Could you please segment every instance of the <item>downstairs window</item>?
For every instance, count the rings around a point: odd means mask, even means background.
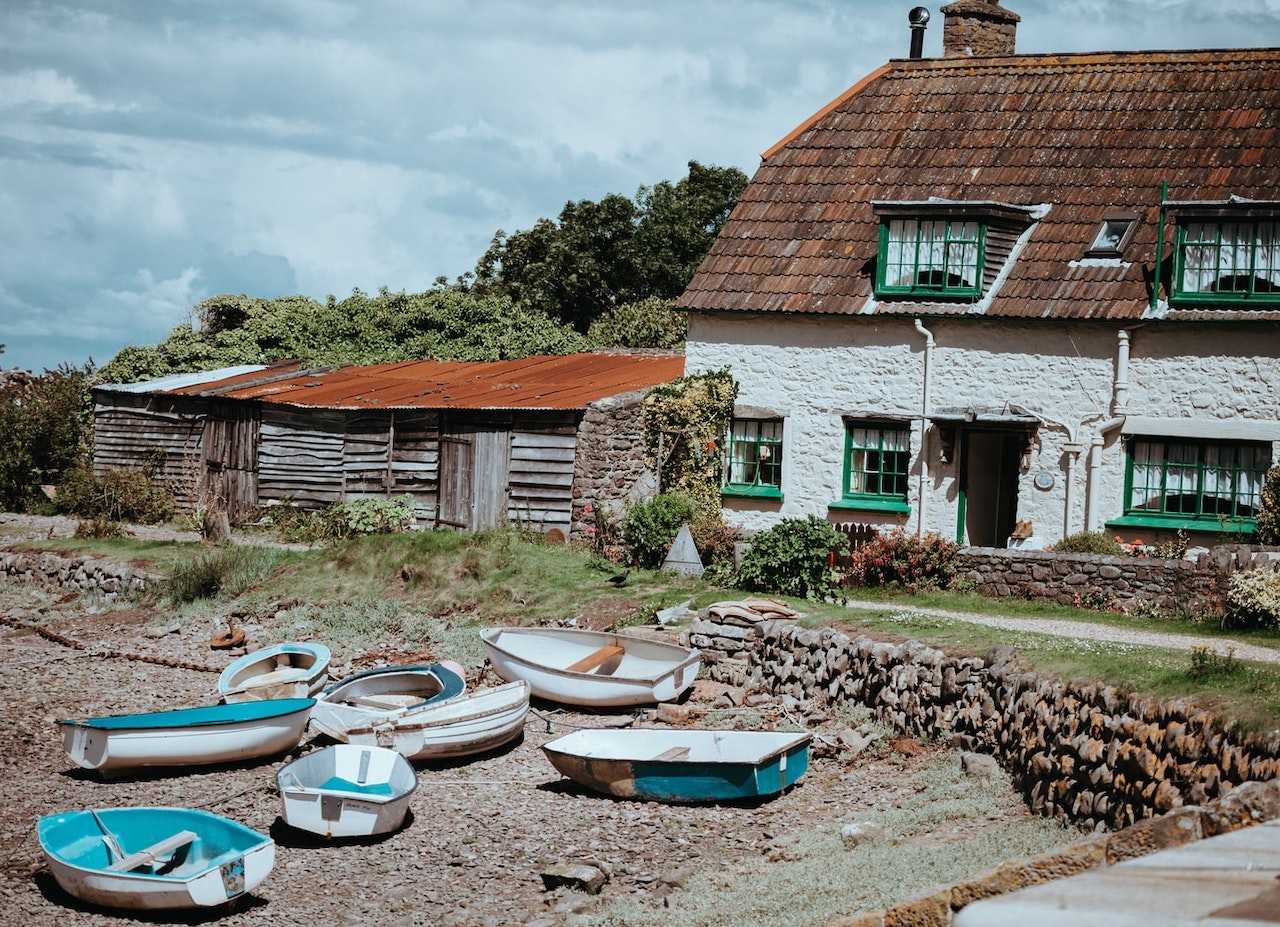
[[[783,420],[735,418],[732,422],[728,440],[727,481],[721,492],[726,495],[755,496],[781,498]]]
[[[1259,506],[1264,476],[1271,463],[1271,446],[1267,443],[1213,441],[1136,437],[1129,444],[1126,473],[1125,518],[1121,522],[1136,525],[1204,530],[1252,531]]]

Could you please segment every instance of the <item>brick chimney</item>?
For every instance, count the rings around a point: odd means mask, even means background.
[[[1000,6],[997,0],[957,0],[940,8],[944,16],[943,38],[944,56],[949,57],[976,56],[1001,56],[1015,54],[1016,28],[1020,18],[1017,14]]]

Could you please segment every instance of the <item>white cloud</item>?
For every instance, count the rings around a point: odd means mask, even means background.
[[[94,98],[81,91],[73,79],[50,68],[40,68],[5,74],[0,73],[0,106],[11,107],[33,104],[40,106],[76,106],[89,107],[95,105]]]

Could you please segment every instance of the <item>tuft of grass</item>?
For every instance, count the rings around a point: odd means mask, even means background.
[[[240,546],[229,546],[210,551],[183,562],[174,563],[170,568],[163,587],[166,596],[173,602],[181,604],[214,597],[235,598],[269,574],[279,558],[279,552],[269,549]]]

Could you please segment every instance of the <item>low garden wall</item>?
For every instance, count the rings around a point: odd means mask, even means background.
[[[792,621],[696,620],[689,631],[690,644],[703,649],[711,679],[806,700],[858,703],[872,708],[882,720],[898,730],[922,736],[948,739],[964,748],[994,755],[1010,774],[1033,811],[1102,830],[1116,830],[1185,805],[1203,805],[1249,780],[1269,781],[1280,777],[1280,738],[1241,734],[1223,726],[1214,716],[1181,703],[1128,696],[1105,684],[1072,685],[1017,669],[1005,654],[990,659],[951,656],[916,642],[892,644],[827,629],[800,629]]]
[[[122,594],[135,594],[143,592],[157,584],[161,579],[156,575],[137,570],[127,564],[83,556],[62,556],[45,552],[0,551],[0,576],[88,591],[98,591],[110,599]]]

